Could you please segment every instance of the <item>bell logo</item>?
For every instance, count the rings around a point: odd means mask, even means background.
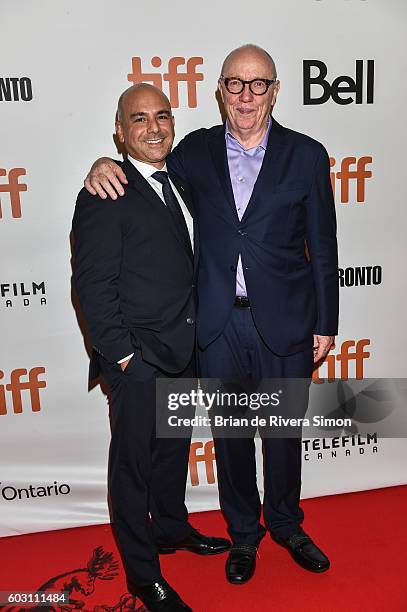
[[[12,409],[15,415],[23,412],[23,396],[22,391],[28,391],[29,403],[26,404],[32,412],[39,412],[41,409],[40,394],[39,390],[46,387],[46,382],[43,380],[39,380],[39,375],[45,374],[45,368],[41,367],[36,367],[29,370],[22,368],[13,370],[10,375],[10,383],[6,384],[0,384],[0,415],[7,415],[6,391],[10,392],[11,395]],[[0,370],[0,379],[4,378],[4,372]],[[21,379],[28,376],[28,380]]]
[[[335,343],[331,348],[328,355],[323,362],[313,373],[313,382],[319,384],[324,382],[323,377],[324,373],[320,379],[321,369],[325,370],[325,377],[329,383],[338,379],[345,380],[349,380],[349,364],[352,360],[355,365],[353,369],[353,373],[352,378],[359,380],[364,379],[364,360],[369,358],[371,354],[364,349],[370,345],[370,339],[361,339],[356,341],[352,340],[345,340],[341,345],[339,352],[336,354],[330,354],[335,348]]]
[[[23,183],[19,183],[19,177],[26,175],[26,170],[23,168],[13,168],[7,173],[6,169],[0,167],[0,177],[8,176],[8,183],[3,183],[0,178],[0,194],[7,191],[10,195],[10,200],[11,214],[12,218],[21,218],[22,214],[21,209],[20,192],[24,192],[27,191],[27,185]],[[0,220],[2,217],[2,202],[0,199]]]
[[[363,156],[358,159],[355,157],[346,157],[341,160],[340,165],[340,170],[336,172],[332,170],[330,175],[332,188],[335,197],[337,189],[335,184],[339,183],[340,201],[343,205],[349,203],[350,199],[350,188],[351,180],[356,186],[356,203],[365,203],[366,180],[372,178],[372,171],[365,168],[372,163],[372,156]],[[330,164],[331,170],[336,166],[336,160],[334,157],[330,157]]]
[[[189,463],[189,467],[191,483],[192,486],[200,485],[197,465],[200,461],[205,463],[206,479],[208,484],[215,484],[214,465],[215,458],[214,443],[212,439],[204,444],[201,442],[192,442],[190,446]],[[203,449],[203,453],[198,453],[198,449]]]
[[[328,71],[327,65],[323,61],[317,60],[303,60],[303,105],[320,105],[326,103],[330,97],[336,104],[343,105],[347,105],[352,103],[363,104],[364,100],[364,60],[356,59],[355,78],[344,75],[339,76],[333,80],[331,85],[325,78]],[[374,100],[374,60],[366,60],[366,76],[365,95],[367,104],[372,104]],[[311,92],[312,85],[322,88],[322,94],[319,96],[312,97]],[[317,74],[311,75],[312,68],[318,70]],[[355,94],[355,97],[345,94]]]
[[[162,90],[163,88],[163,80],[168,82],[168,95],[170,102],[172,108],[179,108],[179,82],[185,82],[187,86],[187,99],[189,108],[197,108],[197,81],[203,81],[204,77],[203,73],[196,72],[196,67],[203,64],[203,57],[192,57],[187,60],[183,57],[173,57],[168,60],[168,71],[163,74],[159,72],[142,72],[141,57],[132,57],[132,73],[127,75],[128,81],[134,84],[146,82],[150,83]],[[162,59],[155,55],[151,60],[152,67],[159,68],[162,66]],[[186,65],[186,70],[182,72],[179,71],[179,67]]]

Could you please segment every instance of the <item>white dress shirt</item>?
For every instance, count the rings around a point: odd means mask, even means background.
[[[165,205],[165,203],[161,183],[153,178],[152,176],[158,169],[147,163],[135,159],[128,155],[128,160],[133,164],[140,173],[153,188],[159,196]],[[180,205],[187,227],[191,242],[192,251],[194,247],[193,220],[183,200],[171,179],[169,178],[170,185]],[[159,170],[167,172],[167,167],[165,166]]]
[[[165,202],[162,189],[162,184],[151,176],[151,175],[159,169],[147,163],[135,159],[128,155],[128,159],[135,167],[156,192],[165,206]],[[178,201],[186,223],[191,243],[192,251],[194,248],[193,219],[177,189],[169,177],[170,185]],[[131,354],[118,361],[119,364],[124,362],[133,357],[134,353]],[[159,170],[167,172],[167,167],[165,166]]]

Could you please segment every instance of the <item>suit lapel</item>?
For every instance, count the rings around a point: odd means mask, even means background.
[[[171,180],[175,186],[189,212],[193,220],[193,229],[194,247],[193,251],[194,269],[196,268],[198,260],[199,248],[199,241],[198,226],[195,211],[191,194],[187,184],[184,183],[176,174],[170,173],[169,175]],[[188,251],[191,256],[191,251],[188,246]]]
[[[222,125],[208,140],[209,149],[215,169],[219,179],[227,200],[235,215],[238,219],[230,175],[227,154],[225,134],[225,125]]]
[[[253,189],[249,202],[242,218],[242,222],[244,222],[255,204],[257,195],[272,192],[276,184],[278,184],[283,168],[283,153],[285,146],[284,128],[273,118],[266,149],[261,168]]]
[[[176,188],[193,219],[195,218],[195,213],[191,195],[187,185],[176,175],[172,173],[169,173],[169,176]]]
[[[285,141],[284,128],[273,118],[263,162],[247,207],[243,216],[241,222],[245,221],[259,194],[266,192],[271,192],[279,180],[283,166],[283,151],[285,147]],[[211,157],[218,176],[227,200],[235,216],[239,223],[233,192],[228,164],[225,134],[225,127],[223,124],[211,137],[208,141]]]
[[[144,199],[148,201],[163,214],[166,214],[166,208],[159,196],[153,188],[139,172],[132,163],[125,159],[122,166],[130,185],[134,188],[142,195]]]
[[[171,229],[177,239],[185,252],[191,260],[191,253],[188,252],[188,248],[185,244],[175,223],[172,215],[165,204],[153,188],[143,176],[138,171],[132,163],[125,159],[123,163],[123,168],[130,185],[137,190],[144,199],[151,203],[151,204],[163,218],[165,222]]]

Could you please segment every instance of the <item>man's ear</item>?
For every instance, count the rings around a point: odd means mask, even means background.
[[[116,133],[117,136],[120,143],[124,143],[124,138],[123,129],[121,124],[120,121],[116,121],[115,125]]]
[[[280,82],[278,79],[274,85],[272,98],[271,105],[273,107],[274,107],[280,88]]]

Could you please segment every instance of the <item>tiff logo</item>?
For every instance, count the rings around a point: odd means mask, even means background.
[[[3,183],[0,178],[0,193],[5,192],[10,193],[10,205],[12,218],[22,218],[20,192],[24,192],[28,189],[27,185],[23,183],[19,183],[19,177],[26,175],[26,170],[23,168],[16,168],[10,169],[8,173],[6,169],[0,167],[0,177],[8,176],[8,183]],[[0,198],[0,220],[3,216],[2,205],[2,201]]]
[[[198,463],[203,462],[205,466],[206,480],[208,484],[215,484],[214,464],[215,458],[214,444],[213,439],[205,443],[199,442],[192,442],[190,446],[189,462],[189,466],[191,485],[195,486],[199,485]],[[197,452],[202,448],[204,452]]]
[[[168,95],[170,102],[172,108],[179,108],[179,82],[186,82],[187,92],[188,108],[197,108],[197,81],[203,81],[204,77],[203,73],[196,72],[196,67],[203,64],[203,57],[192,57],[187,60],[183,57],[173,57],[169,59],[167,72],[142,72],[142,66],[141,57],[132,57],[132,73],[127,75],[127,80],[134,84],[148,82],[163,90],[163,80],[168,83]],[[162,58],[155,56],[151,58],[151,66],[159,69],[162,65]],[[180,67],[186,64],[186,69],[183,71],[179,71]]]
[[[335,197],[336,191],[336,184],[339,183],[339,188],[340,202],[344,204],[349,203],[350,195],[349,197],[351,180],[356,186],[356,203],[365,203],[365,192],[366,180],[372,178],[372,171],[365,168],[372,163],[372,156],[363,156],[358,159],[355,157],[346,157],[341,160],[340,165],[340,170],[335,171],[336,159],[330,156],[330,166],[332,170],[330,174],[332,189]]]
[[[333,382],[335,379],[348,380],[350,375],[349,363],[354,362],[353,374],[351,377],[361,381],[364,377],[364,360],[369,358],[372,353],[365,351],[365,347],[370,346],[370,339],[362,339],[358,340],[346,340],[342,342],[341,346],[336,354],[330,354],[336,348],[334,343],[323,363],[313,372],[313,383],[324,383],[324,376],[328,382]],[[320,373],[322,368],[325,372]]]
[[[6,391],[10,392],[13,414],[18,414],[23,412],[23,391],[28,391],[28,394],[24,394],[24,398],[26,399],[25,406],[29,408],[32,412],[39,412],[41,409],[40,394],[39,390],[46,387],[46,380],[39,380],[39,376],[45,373],[45,368],[41,367],[35,367],[29,370],[23,368],[19,368],[11,371],[9,384],[0,384],[0,415],[6,415],[8,411],[6,400]],[[0,379],[4,378],[4,372],[0,370]],[[28,380],[21,379],[28,376]]]

